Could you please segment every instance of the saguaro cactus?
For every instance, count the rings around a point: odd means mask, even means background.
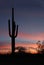
[[[9,18],[8,22],[9,34],[10,38],[11,36],[12,48],[12,53],[14,53],[15,49],[15,38],[17,37],[18,31],[18,25],[15,24],[14,17],[14,8],[12,8],[12,32],[11,34],[10,25],[10,20]]]

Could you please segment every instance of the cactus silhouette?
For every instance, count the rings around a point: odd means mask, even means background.
[[[14,17],[14,8],[12,8],[12,32],[11,34],[10,25],[10,20],[9,18],[8,22],[9,34],[10,38],[11,36],[12,48],[12,53],[14,53],[15,49],[15,38],[17,37],[18,33],[18,25],[15,24]]]

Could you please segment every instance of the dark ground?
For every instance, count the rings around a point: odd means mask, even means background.
[[[44,65],[44,54],[30,54],[24,53],[20,52],[22,53],[16,53],[8,55],[10,54],[3,55],[0,55],[0,65]]]

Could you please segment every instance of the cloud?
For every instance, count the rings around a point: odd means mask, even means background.
[[[0,42],[0,54],[4,54],[12,52],[11,51],[11,44],[8,42]]]
[[[26,41],[33,40],[42,40],[40,41],[44,40],[44,32],[39,33],[35,33],[31,34],[29,33],[19,32],[17,37],[17,41],[19,38],[19,42],[21,40],[25,41],[28,40]],[[3,39],[4,38],[6,41],[6,37],[9,41],[8,37],[9,39],[9,35],[7,31],[5,32],[6,31],[2,32],[4,31],[0,31],[0,40]],[[3,40],[3,41],[4,41],[5,40]],[[2,37],[3,37],[3,38],[2,38]]]
[[[32,34],[23,33],[19,33],[18,36],[18,38],[28,40],[44,40],[44,33],[40,33]]]

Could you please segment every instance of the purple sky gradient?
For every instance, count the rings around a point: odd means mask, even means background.
[[[14,13],[15,17],[16,18],[14,18],[16,22],[17,25],[18,23],[19,27],[19,33],[22,32],[22,33],[33,34],[44,33],[44,1],[42,0],[14,0],[16,1],[12,0],[14,1],[10,0],[0,0],[0,41],[8,41],[6,42],[10,41],[10,38],[8,34],[8,19],[10,18],[11,21],[11,8],[14,7],[15,9],[15,15]],[[20,40],[19,41],[19,42],[23,40],[24,41],[22,38],[20,39],[17,38],[16,41]]]

